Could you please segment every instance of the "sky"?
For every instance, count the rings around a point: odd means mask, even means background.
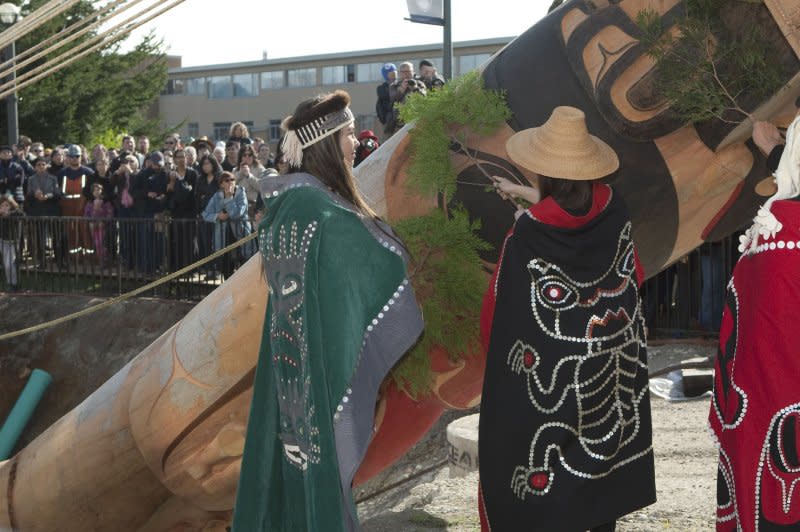
[[[265,51],[269,59],[436,43],[443,42],[442,27],[412,23],[403,19],[409,15],[406,0],[365,0],[345,3],[340,0],[282,0],[278,2],[267,0],[186,0],[181,4],[133,32],[126,42],[126,48],[139,41],[146,32],[151,31],[164,40],[168,54],[182,56],[183,67],[261,60]],[[453,42],[519,35],[545,15],[552,0],[451,0]]]

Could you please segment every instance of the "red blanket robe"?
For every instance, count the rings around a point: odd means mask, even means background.
[[[775,201],[770,211],[784,225],[774,238],[760,240],[757,252],[742,257],[736,266],[730,283],[723,316],[715,375],[715,387],[709,419],[711,428],[719,447],[717,531],[757,531],[800,530],[800,345],[795,334],[800,323],[800,200]]]

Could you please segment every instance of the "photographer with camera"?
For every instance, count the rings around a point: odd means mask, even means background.
[[[399,118],[397,106],[403,103],[409,94],[418,93],[426,95],[426,87],[424,83],[415,76],[413,64],[409,62],[404,62],[399,65],[398,74],[398,79],[389,87],[389,94],[392,105],[392,116],[389,122],[386,126],[386,133],[390,135],[397,131],[403,125]]]
[[[354,162],[354,167],[356,167],[373,152],[380,146],[379,142],[377,137],[372,130],[362,130],[357,137],[359,142],[359,143],[356,149],[356,154]]]

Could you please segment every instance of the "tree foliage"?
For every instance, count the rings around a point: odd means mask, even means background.
[[[110,130],[153,135],[160,134],[160,122],[156,117],[148,118],[148,110],[167,82],[167,66],[162,43],[149,34],[131,50],[125,53],[120,52],[120,43],[111,44],[20,90],[18,108],[20,132],[49,145],[54,145],[66,142],[88,144],[94,139],[102,137]],[[16,44],[18,54],[92,13],[95,9],[90,2],[81,1],[64,13],[22,37]],[[34,0],[21,6],[23,17],[44,4],[47,0]],[[67,50],[63,48],[54,51],[27,68],[33,68]],[[0,120],[5,123],[5,106],[1,107]],[[81,37],[78,42],[88,39],[93,35],[88,34]],[[3,130],[0,139],[7,134]]]
[[[422,307],[426,330],[421,339],[393,371],[393,376],[398,385],[414,396],[425,390],[431,380],[430,351],[437,346],[445,348],[452,359],[458,360],[477,346],[481,303],[486,282],[478,252],[490,247],[476,235],[480,222],[471,222],[466,212],[462,210],[452,211],[450,219],[442,210],[436,210],[424,216],[405,219],[396,224],[396,230],[413,256],[409,276]]]
[[[486,90],[479,72],[473,71],[424,96],[418,93],[410,95],[400,110],[401,119],[406,123],[414,122],[414,128],[409,132],[411,147],[411,162],[409,168],[410,184],[423,194],[433,194],[442,193],[449,197],[454,192],[456,185],[456,173],[450,158],[450,146],[454,143],[464,145],[466,131],[481,135],[489,135],[512,115],[506,104],[503,92]]]
[[[743,121],[749,114],[740,103],[746,97],[759,100],[772,94],[781,84],[780,61],[775,58],[777,52],[770,43],[761,26],[753,24],[733,29],[725,26],[719,12],[734,0],[685,0],[685,15],[678,22],[674,32],[664,27],[661,17],[653,10],[644,10],[638,14],[637,23],[642,31],[641,41],[647,52],[656,62],[658,69],[656,87],[682,118],[690,122],[697,122],[713,119],[736,123]],[[749,2],[753,11],[761,7],[758,3]]]
[[[479,343],[481,301],[487,282],[479,252],[490,247],[478,237],[479,221],[471,222],[465,210],[450,207],[449,212],[436,210],[425,216],[406,219],[397,223],[396,228],[412,254],[409,277],[424,311],[425,329],[422,339],[393,370],[393,378],[399,386],[415,396],[428,389],[433,375],[430,366],[430,350],[436,347],[444,348],[452,360],[456,361],[477,350]],[[456,173],[451,160],[451,146],[463,146],[467,131],[484,136],[492,133],[511,115],[501,92],[486,90],[479,72],[472,72],[425,96],[411,95],[401,109],[401,118],[406,123],[415,122],[409,134],[411,143],[409,172],[411,188],[424,195],[451,196],[456,186]]]

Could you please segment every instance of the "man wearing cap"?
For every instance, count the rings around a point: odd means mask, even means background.
[[[136,204],[141,208],[140,217],[154,219],[153,223],[143,224],[138,227],[137,235],[139,252],[139,264],[145,273],[154,273],[163,262],[163,238],[164,226],[159,222],[165,209],[167,198],[167,187],[169,180],[165,168],[165,157],[160,151],[154,151],[147,158],[145,167],[135,178],[135,189],[133,194]]]
[[[66,165],[57,175],[62,195],[61,203],[62,215],[69,217],[83,217],[86,201],[82,193],[87,184],[94,175],[93,171],[88,167],[81,165],[81,149],[78,145],[72,144],[67,147],[66,154]],[[76,220],[66,221],[67,228],[66,233],[69,253],[76,253],[92,249],[87,227],[82,223]]]
[[[386,126],[392,117],[392,103],[390,98],[389,89],[390,85],[396,80],[397,72],[396,66],[392,63],[386,63],[381,67],[381,72],[384,82],[377,87],[377,91],[376,114],[381,124]]]
[[[6,144],[0,147],[0,196],[8,196],[13,197],[17,194],[17,190],[22,187],[24,178],[24,171],[22,167],[13,160],[13,155],[12,148]]]

